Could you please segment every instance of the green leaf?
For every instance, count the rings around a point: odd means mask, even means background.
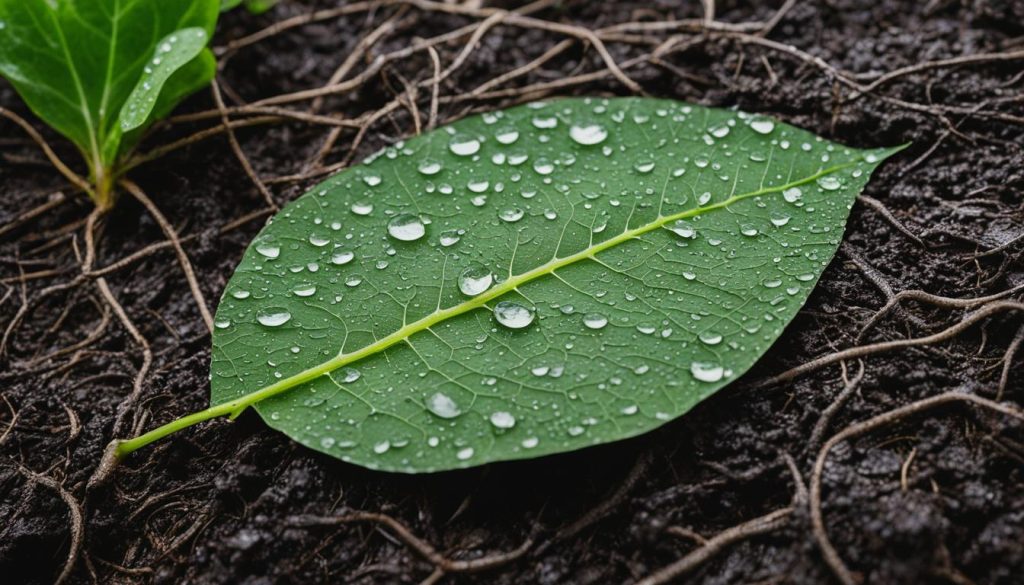
[[[159,43],[177,30],[196,27],[208,37],[212,34],[218,13],[218,0],[0,0],[0,74],[9,80],[34,113],[77,145],[85,156],[95,181],[109,181],[108,174],[124,150],[119,115],[136,86],[143,83],[144,70],[157,51]],[[165,92],[179,100],[208,81],[210,76],[197,76],[195,69],[189,75],[172,75],[162,83]],[[152,119],[133,120],[132,128],[143,129]],[[153,99],[151,92],[145,92],[145,99]]]
[[[569,99],[476,116],[393,146],[318,186],[281,211],[251,244],[227,287],[215,320],[211,404],[235,413],[252,404],[267,423],[308,447],[366,467],[401,472],[428,472],[563,452],[645,433],[677,417],[743,374],[771,345],[802,306],[839,245],[850,208],[877,164],[898,149],[858,150],[822,140],[805,131],[759,116],[665,100],[633,99]]]
[[[164,86],[173,74],[195,59],[205,47],[209,39],[205,30],[196,27],[192,27],[173,32],[162,39],[158,43],[152,58],[143,70],[143,74],[130,94],[120,112],[120,125],[122,131],[129,131],[140,127],[149,120]]]

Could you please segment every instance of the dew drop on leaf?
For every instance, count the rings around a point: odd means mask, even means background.
[[[290,313],[287,309],[280,307],[270,307],[257,310],[256,319],[262,325],[268,327],[276,327],[286,323],[292,318]]]
[[[603,315],[596,313],[588,313],[583,318],[583,323],[587,328],[596,330],[604,328],[608,323],[608,319]]]
[[[389,235],[396,239],[403,241],[414,241],[420,239],[425,233],[425,226],[422,220],[418,216],[411,214],[399,214],[390,220],[388,224],[388,231]]]
[[[605,141],[608,136],[608,132],[606,128],[599,124],[593,123],[584,125],[580,124],[575,124],[570,127],[570,136],[572,140],[579,144],[587,146],[599,144]]]
[[[441,418],[449,419],[457,417],[461,414],[461,410],[452,398],[440,392],[437,392],[428,398],[425,405],[428,410],[435,415]]]
[[[490,415],[490,421],[493,426],[499,429],[510,429],[514,427],[516,422],[515,418],[511,413],[504,411],[496,411]]]
[[[493,283],[494,278],[491,271],[481,265],[473,265],[464,269],[460,275],[458,281],[459,288],[462,293],[468,296],[477,296],[490,288]]]
[[[527,327],[534,321],[535,315],[535,311],[517,302],[511,301],[501,301],[495,305],[493,312],[496,319],[501,325],[511,329],[521,329]]]
[[[710,363],[702,362],[693,362],[691,365],[691,373],[694,378],[703,382],[719,382],[724,376],[725,371],[722,366]]]

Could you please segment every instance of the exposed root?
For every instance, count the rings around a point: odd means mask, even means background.
[[[1009,301],[993,301],[967,316],[958,323],[938,333],[923,337],[882,342],[854,347],[832,353],[812,360],[764,381],[762,385],[767,386],[790,380],[796,377],[840,361],[858,358],[903,348],[929,345],[945,341],[954,337],[974,324],[986,318],[1004,311],[1024,311],[1024,303]]]
[[[276,210],[278,207],[271,193],[255,171],[240,145],[230,124],[230,120],[226,111],[217,80],[215,78],[211,84],[211,91],[215,102],[220,113],[222,125],[225,131],[234,154],[244,170],[265,200],[267,206]],[[212,319],[210,325],[212,326]]]
[[[213,330],[213,317],[210,312],[196,277],[190,261],[182,246],[176,231],[159,209],[138,185],[129,180],[125,179],[120,182],[124,188],[143,204],[156,221],[174,249],[188,284],[208,331],[212,334]]]
[[[56,154],[39,132],[34,129],[30,124],[17,114],[5,108],[0,107],[0,115],[12,121],[24,130],[43,151],[47,158],[53,166],[59,172],[70,182],[76,187],[81,190],[92,195],[93,190],[90,184],[83,178],[68,167]]]
[[[54,585],[59,585],[66,581],[72,571],[80,553],[83,539],[84,527],[83,517],[79,503],[61,484],[49,477],[37,473],[19,465],[17,469],[25,478],[34,483],[40,484],[57,492],[67,506],[70,518],[70,523],[69,527],[71,539],[68,555],[61,571],[54,581]]]
[[[435,572],[448,573],[477,573],[502,566],[521,558],[533,544],[532,537],[528,538],[516,549],[469,560],[459,560],[451,559],[437,551],[432,545],[416,536],[403,524],[387,514],[357,511],[337,516],[321,516],[309,515],[293,516],[286,519],[285,524],[295,527],[330,526],[342,524],[369,522],[385,526],[402,542],[435,567]]]
[[[954,403],[970,403],[1024,421],[1024,412],[1015,407],[986,399],[975,395],[951,392],[915,402],[889,411],[862,422],[850,425],[829,439],[820,450],[812,474],[810,490],[810,508],[813,534],[826,562],[838,580],[845,585],[858,585],[860,578],[848,569],[829,539],[825,526],[821,505],[821,488],[823,471],[827,457],[832,448],[841,442],[902,420],[908,417],[939,406]]]
[[[842,372],[842,378],[844,382],[844,388],[833,401],[822,413],[815,425],[808,443],[810,449],[816,448],[820,443],[832,420],[836,414],[859,388],[864,375],[865,369],[863,360],[858,360],[858,372],[852,379],[848,379],[846,362],[841,362]]]

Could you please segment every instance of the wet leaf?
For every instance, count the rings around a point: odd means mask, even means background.
[[[0,75],[8,79],[35,114],[78,146],[88,162],[94,183],[112,180],[108,175],[120,156],[135,144],[143,131],[158,115],[165,115],[176,103],[209,81],[214,71],[212,54],[204,47],[216,24],[219,0],[0,0]],[[202,45],[196,46],[195,30],[172,42],[176,30],[195,28],[205,36]],[[137,106],[135,111],[122,111],[127,101]]]
[[[428,472],[568,451],[644,433],[679,416],[744,373],[780,335],[807,298],[838,247],[851,205],[877,164],[897,149],[856,151],[768,118],[656,99],[570,100],[513,108],[468,119],[389,148],[320,185],[281,211],[253,242],[228,285],[218,313],[213,345],[212,404],[252,403],[267,423],[313,449],[371,468],[405,472]]]

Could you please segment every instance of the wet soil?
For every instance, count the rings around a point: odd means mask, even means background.
[[[77,275],[87,201],[72,192],[17,126],[0,120],[0,226],[62,191],[69,199],[41,216],[0,233],[0,327],[6,328],[24,302],[32,308],[11,333],[0,373],[0,581],[43,584],[56,579],[73,544],[71,513],[56,484],[80,505],[85,532],[68,583],[416,583],[432,575],[433,565],[376,523],[299,527],[296,517],[363,511],[389,514],[448,557],[465,560],[514,549],[531,535],[538,543],[513,562],[476,575],[445,575],[447,583],[631,583],[700,546],[666,529],[679,526],[707,536],[789,504],[796,488],[783,456],[792,456],[806,482],[819,449],[809,439],[822,413],[845,388],[838,365],[775,386],[758,387],[759,380],[855,342],[859,330],[886,301],[885,286],[968,299],[1024,285],[1021,237],[1024,224],[1024,60],[931,68],[900,77],[853,101],[834,75],[781,49],[682,29],[687,47],[625,71],[649,94],[770,114],[834,140],[861,147],[913,143],[879,171],[864,193],[880,202],[926,245],[919,246],[870,205],[855,205],[841,251],[802,313],[751,373],[680,419],[638,439],[559,456],[413,478],[367,471],[311,452],[263,426],[256,415],[202,424],[132,455],[103,488],[86,489],[141,360],[141,350],[110,312],[92,282],[45,294]],[[841,558],[868,583],[1024,583],[1024,425],[977,409],[951,406],[908,419],[833,448],[823,476],[824,525]],[[849,74],[871,75],[957,55],[1024,50],[1024,4],[1019,0],[913,1],[813,0],[792,6],[766,38],[798,48]],[[178,228],[207,299],[217,299],[260,220],[221,235],[217,228],[265,205],[221,134],[141,166],[130,173]],[[206,406],[210,341],[173,253],[166,248],[107,275],[111,289],[153,348],[154,362],[132,416],[147,429]],[[396,30],[372,49],[376,56],[480,20],[419,7],[384,6],[291,29],[235,52],[220,73],[228,100],[253,100],[323,85],[363,36],[402,9]],[[954,389],[994,397],[1004,356],[1023,321],[1005,312],[940,343],[866,358],[864,379],[823,435],[913,401]],[[834,583],[813,537],[805,501],[780,529],[734,543],[687,575],[686,583]],[[554,32],[497,25],[439,91],[456,97],[541,55],[565,38]],[[298,173],[329,129],[292,121],[238,130],[241,146],[262,178]],[[536,17],[596,29],[617,23],[702,17],[700,2],[568,2],[537,12]],[[376,110],[432,71],[430,57],[423,51],[391,63],[355,90],[327,99],[320,111],[353,117]],[[97,266],[106,266],[165,238],[142,206],[127,197],[103,222]],[[920,337],[961,320],[965,311],[912,303],[883,319],[866,341]],[[504,88],[525,87],[604,68],[592,47],[577,44]],[[290,1],[259,17],[238,9],[222,17],[215,46],[315,7]],[[415,118],[402,106],[372,125],[355,149],[356,159],[415,131]],[[714,18],[727,24],[768,20],[781,2],[718,1]],[[439,121],[524,100],[527,96],[441,102]],[[630,92],[611,75],[539,95],[622,95]],[[607,43],[619,63],[648,52],[670,33],[651,32],[637,42]],[[143,146],[151,149],[217,122],[182,123],[154,133]],[[1024,405],[1024,377],[1018,355],[1002,399]],[[289,201],[317,180],[270,185],[277,203]],[[0,106],[29,115],[9,86],[0,81]],[[73,149],[30,117],[65,160],[75,160]],[[354,143],[355,131],[345,132],[327,162],[342,160]],[[438,45],[442,67],[452,62],[467,40]],[[180,111],[208,111],[214,100],[202,91]],[[430,109],[429,87],[415,99],[422,116]],[[25,470],[54,479],[52,486],[30,479]]]

